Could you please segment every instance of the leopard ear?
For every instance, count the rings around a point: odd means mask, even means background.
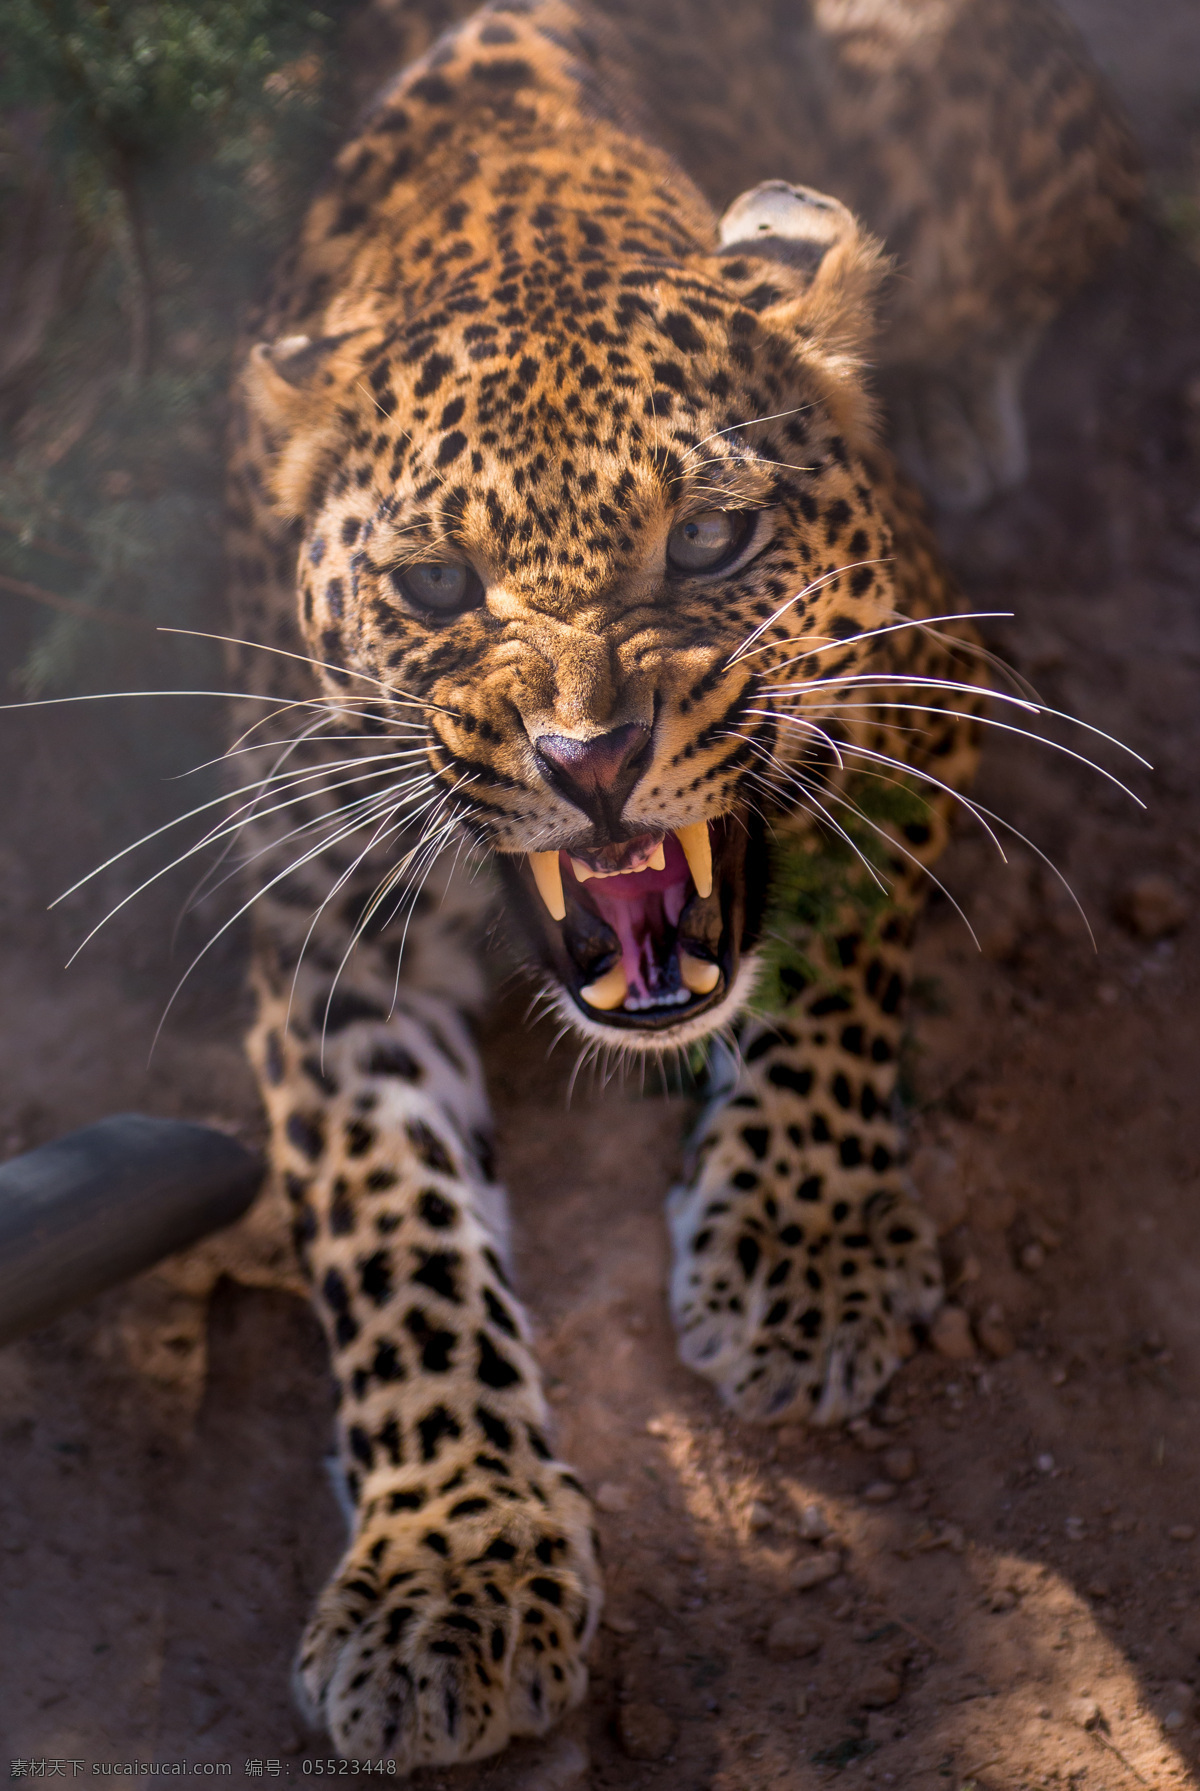
[[[341,351],[350,338],[347,334],[322,338],[294,335],[254,345],[243,371],[243,390],[251,427],[259,431],[262,453],[268,470],[266,483],[273,510],[289,521],[304,515],[313,505],[336,452],[339,435],[338,409],[333,390],[339,385]]]
[[[718,230],[721,254],[749,253],[789,265],[812,277],[832,248],[860,235],[851,211],[833,197],[780,180],[760,183],[735,199],[721,218]]]
[[[874,410],[863,383],[863,358],[875,333],[875,300],[888,263],[878,243],[860,227],[853,215],[837,198],[779,180],[764,182],[735,199],[720,221],[718,260],[766,329],[791,337],[806,365],[818,372],[842,427],[871,431]]]

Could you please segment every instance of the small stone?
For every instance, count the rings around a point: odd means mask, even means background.
[[[951,1151],[932,1145],[925,1145],[915,1152],[910,1162],[910,1170],[920,1197],[921,1204],[932,1220],[939,1235],[944,1235],[956,1228],[967,1217],[968,1203],[962,1175],[957,1158]]]
[[[1164,875],[1148,874],[1133,879],[1119,894],[1115,906],[1117,918],[1140,939],[1152,942],[1179,931],[1190,916],[1190,904],[1185,894],[1174,881]]]
[[[749,1527],[752,1532],[760,1532],[770,1527],[774,1520],[772,1512],[768,1506],[760,1501],[754,1501],[749,1508],[748,1519]]]
[[[967,1313],[960,1307],[945,1304],[936,1318],[930,1332],[930,1341],[937,1352],[952,1360],[968,1360],[976,1354]]]
[[[902,1689],[902,1682],[898,1673],[886,1667],[878,1667],[868,1671],[859,1684],[857,1698],[859,1705],[869,1710],[886,1708],[897,1701]]]
[[[590,1773],[590,1762],[584,1746],[574,1737],[561,1736],[552,1744],[547,1744],[548,1752],[537,1762],[522,1780],[522,1791],[586,1791]]]
[[[916,1458],[913,1450],[905,1446],[898,1446],[889,1449],[883,1456],[881,1464],[886,1475],[894,1482],[901,1484],[911,1481],[916,1474]]]
[[[1170,1733],[1176,1732],[1183,1728],[1186,1720],[1184,1713],[1175,1707],[1168,1711],[1163,1720],[1162,1726],[1164,1730]]]
[[[1020,1252],[1019,1259],[1020,1265],[1026,1272],[1035,1272],[1043,1267],[1046,1259],[1045,1247],[1035,1239],[1023,1246]]]
[[[1065,1519],[1064,1528],[1067,1539],[1073,1542],[1079,1542],[1085,1539],[1085,1528],[1084,1521],[1081,1517],[1072,1515]]]
[[[1190,1542],[1195,1538],[1196,1532],[1194,1525],[1185,1523],[1173,1526],[1168,1530],[1168,1535],[1171,1540],[1179,1542]]]
[[[618,1732],[623,1751],[630,1759],[654,1761],[664,1758],[675,1739],[676,1727],[666,1713],[653,1704],[642,1702],[630,1702],[621,1706],[618,1718]]]
[[[874,1504],[882,1504],[890,1501],[896,1496],[897,1487],[894,1483],[887,1481],[877,1481],[869,1484],[863,1491],[862,1496],[864,1501]]]
[[[804,1558],[795,1563],[788,1574],[788,1587],[794,1591],[805,1591],[816,1587],[834,1578],[841,1570],[841,1555],[836,1551],[832,1550]]]
[[[1051,1474],[1055,1471],[1055,1458],[1049,1452],[1038,1455],[1035,1459],[1035,1466],[1040,1473]]]
[[[1005,1320],[1004,1308],[998,1303],[992,1303],[977,1322],[976,1331],[981,1346],[995,1359],[1005,1359],[1015,1351],[1015,1339]]]
[[[803,1718],[808,1714],[809,1704],[809,1697],[806,1690],[802,1689],[796,1693],[794,1701],[794,1710],[797,1717]]]
[[[832,1528],[821,1507],[815,1504],[809,1504],[802,1510],[798,1527],[800,1536],[809,1541],[820,1542],[832,1533]]]
[[[1196,1709],[1196,1692],[1190,1684],[1179,1681],[1168,1684],[1164,1689],[1163,1698],[1168,1707],[1168,1713],[1178,1713],[1180,1717],[1179,1727]]]
[[[991,1612],[998,1614],[1005,1613],[1014,1609],[1018,1601],[1016,1591],[1010,1586],[999,1587],[991,1596],[988,1607]]]
[[[614,1610],[606,1609],[602,1617],[602,1624],[612,1633],[622,1636],[629,1636],[637,1633],[638,1625],[629,1617],[625,1614]]]
[[[795,1613],[787,1613],[776,1619],[767,1632],[764,1644],[766,1652],[772,1659],[785,1660],[804,1658],[817,1653],[821,1647],[822,1637],[803,1617]]]
[[[595,1495],[595,1503],[599,1510],[605,1513],[614,1515],[626,1512],[629,1507],[629,1498],[627,1490],[622,1486],[613,1482],[604,1482],[597,1489]]]
[[[867,1420],[854,1421],[850,1428],[855,1441],[860,1448],[867,1452],[876,1452],[888,1446],[890,1439],[886,1430],[875,1426]]]
[[[1072,1699],[1068,1704],[1067,1713],[1070,1719],[1080,1727],[1089,1731],[1103,1724],[1103,1714],[1100,1706],[1096,1699],[1085,1694]]]
[[[1085,1589],[1088,1596],[1094,1600],[1103,1601],[1111,1598],[1111,1588],[1108,1582],[1097,1578],[1089,1581]]]

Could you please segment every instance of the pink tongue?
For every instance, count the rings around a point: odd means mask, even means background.
[[[586,887],[600,913],[617,934],[628,985],[625,1002],[631,1008],[686,1002],[690,998],[674,977],[674,952],[667,963],[660,965],[654,949],[655,940],[662,938],[667,926],[674,928],[685,905],[691,877],[681,848],[673,835],[664,840],[665,868],[661,871],[647,870],[588,881]]]
[[[648,1005],[666,989],[653,948],[657,920],[660,928],[662,923],[662,897],[651,895],[639,901],[622,900],[614,904],[611,914],[605,914],[616,931],[621,947],[623,965],[627,980],[626,1005]]]

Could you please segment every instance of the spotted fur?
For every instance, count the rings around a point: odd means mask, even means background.
[[[894,1096],[909,942],[922,882],[975,760],[981,660],[951,586],[916,498],[879,445],[866,372],[886,255],[846,209],[809,192],[783,197],[787,227],[744,239],[712,210],[749,178],[817,178],[853,199],[910,268],[884,296],[883,358],[945,419],[950,401],[977,493],[1008,474],[992,452],[996,381],[1119,227],[1132,186],[1123,136],[1064,30],[1026,0],[863,7],[815,0],[783,42],[768,8],[498,0],[451,29],[388,86],[338,160],[279,276],[241,380],[231,506],[238,673],[248,694],[237,764],[247,769],[238,825],[259,867],[258,1021],[251,1040],[282,1178],[338,1380],[340,1448],[356,1517],[346,1555],[314,1611],[298,1664],[302,1696],[346,1755],[393,1754],[404,1766],[470,1760],[546,1727],[581,1696],[602,1594],[587,1496],[554,1451],[526,1321],[509,1282],[504,1196],[492,1170],[487,1103],[466,1022],[486,996],[481,947],[497,865],[514,915],[540,915],[525,853],[606,852],[707,821],[755,837],[760,855],[737,889],[738,974],[654,1032],[591,1009],[546,967],[549,996],[594,1040],[655,1050],[740,1024],[669,1213],[676,1253],[671,1295],[683,1353],[749,1419],[838,1421],[868,1404],[941,1298],[933,1233],[904,1187]],[[871,864],[889,899],[869,916],[851,901],[809,938],[802,914],[774,915],[797,939],[781,1013],[740,1021],[754,979],[765,861],[827,852],[871,770],[899,779],[920,809],[879,821]],[[646,744],[609,808],[592,812],[546,772],[538,741],[587,742],[626,729]],[[716,574],[679,576],[665,556],[679,519],[714,510],[750,518],[747,551]],[[479,598],[442,617],[414,607],[406,577],[430,562],[472,567]]]

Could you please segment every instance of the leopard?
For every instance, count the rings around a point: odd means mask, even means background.
[[[238,689],[229,809],[218,835],[240,848],[254,928],[252,1057],[267,1115],[270,1161],[330,1351],[350,1538],[301,1639],[295,1679],[302,1708],[346,1759],[390,1757],[401,1771],[473,1761],[547,1730],[582,1699],[604,1592],[593,1508],[581,1479],[557,1454],[530,1321],[515,1291],[507,1210],[474,1030],[513,951],[563,1028],[598,1060],[707,1060],[704,1102],[666,1211],[674,1258],[668,1294],[682,1357],[746,1423],[841,1425],[877,1400],[944,1298],[936,1236],[908,1180],[898,1092],[912,939],[930,874],[972,777],[992,691],[988,659],[937,544],[929,507],[980,505],[1024,472],[1020,377],[1041,332],[1124,232],[1137,199],[1138,167],[1125,126],[1069,25],[1037,0],[750,0],[496,0],[414,16],[428,39],[369,103],[281,262],[238,367],[230,459],[230,664]]]

